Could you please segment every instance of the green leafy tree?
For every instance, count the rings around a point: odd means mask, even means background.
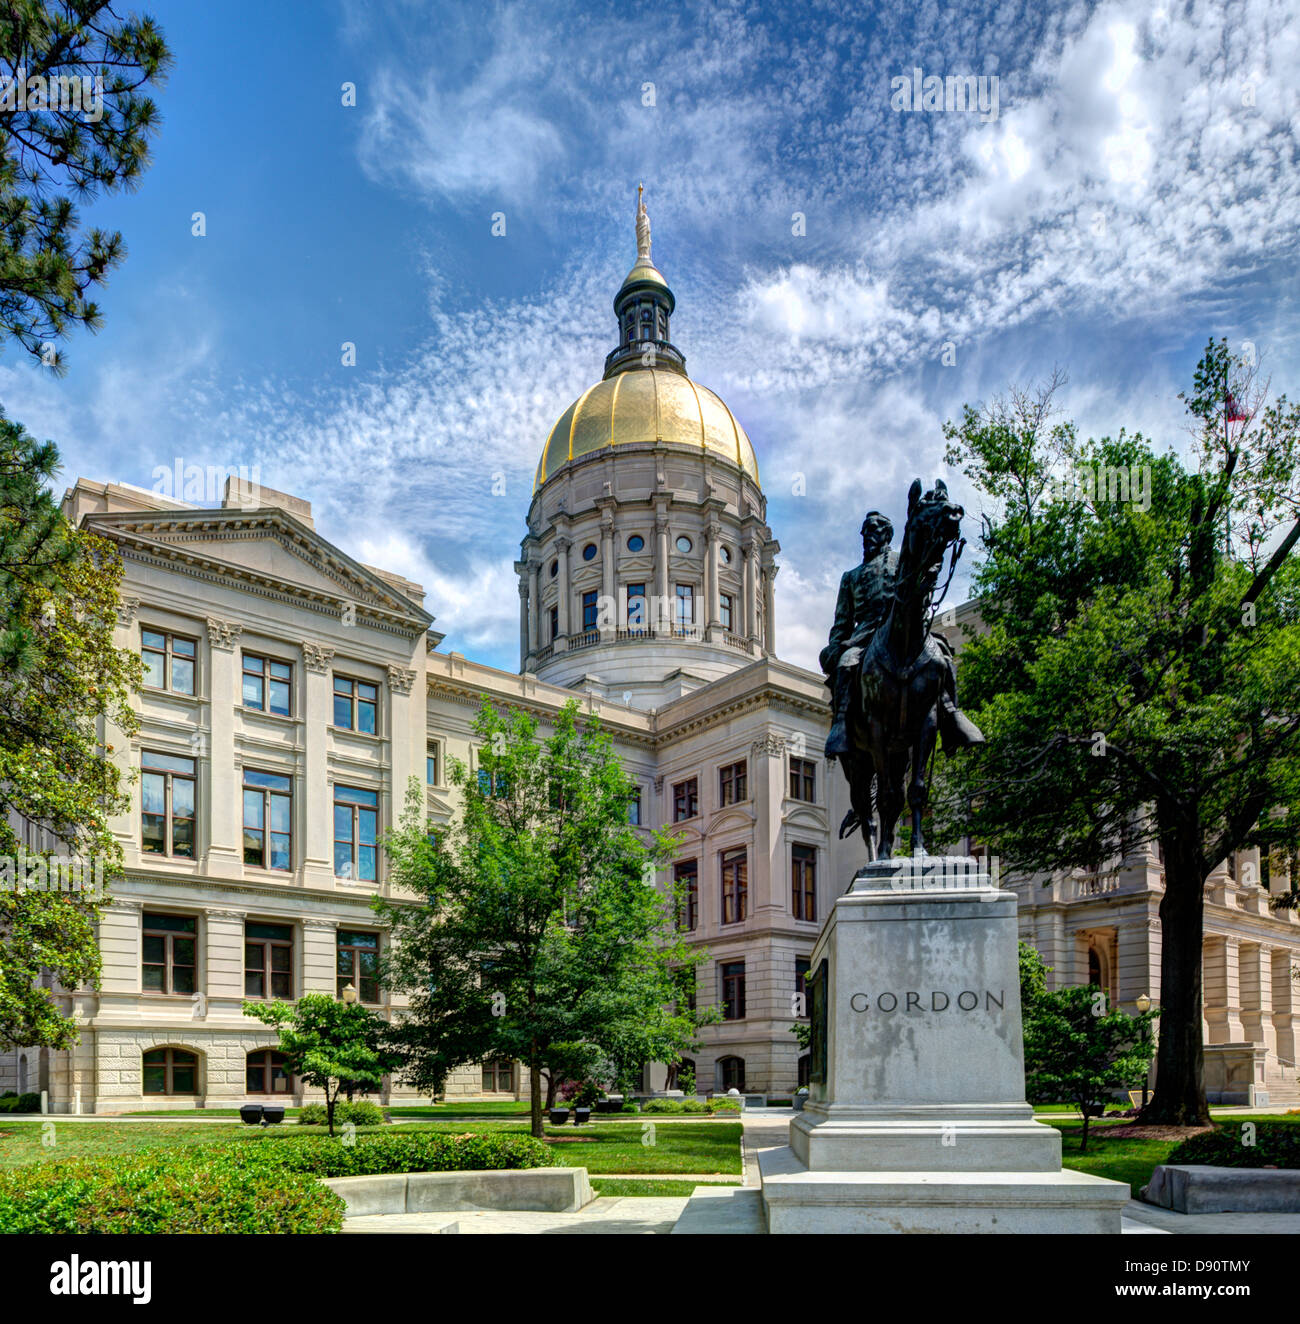
[[[679,897],[656,884],[656,869],[671,857],[672,839],[656,832],[648,846],[627,821],[632,789],[599,722],[579,719],[574,701],[556,716],[552,735],[540,739],[534,719],[524,711],[500,712],[486,704],[476,717],[477,769],[453,761],[449,779],[461,796],[457,818],[434,838],[425,821],[424,790],[413,780],[399,831],[386,840],[395,886],[424,904],[412,904],[399,895],[374,903],[392,922],[394,939],[383,964],[386,984],[410,996],[410,1009],[393,1029],[391,1042],[404,1059],[404,1077],[423,1091],[440,1093],[449,1070],[466,1063],[497,1059],[519,1060],[529,1071],[532,1133],[542,1135],[541,1073],[576,1044],[594,1045],[611,1064],[619,1083],[644,1060],[674,1061],[695,1048],[696,1017],[680,998],[679,970],[696,965],[704,956],[686,947],[672,920]]]
[[[986,747],[948,762],[935,798],[940,837],[974,834],[1022,869],[1097,868],[1155,842],[1163,859],[1161,1021],[1156,1092],[1143,1120],[1173,1125],[1208,1121],[1201,1043],[1203,895],[1209,873],[1233,852],[1253,845],[1286,852],[1300,839],[1300,574],[1290,553],[1300,526],[1300,409],[1269,395],[1253,370],[1212,340],[1198,365],[1187,403],[1195,430],[1194,468],[1126,433],[1081,445],[1072,424],[1052,421],[1055,381],[947,425],[948,453],[986,500],[975,585],[986,630],[969,641],[962,654],[962,699],[988,738]]]
[[[153,18],[132,14],[121,17],[107,0],[9,0],[0,7],[0,72],[10,80],[0,96],[0,335],[13,338],[61,375],[64,357],[53,342],[77,325],[97,330],[102,315],[90,296],[126,255],[121,234],[95,229],[81,236],[75,200],[93,200],[98,194],[134,188],[149,163],[149,144],[160,123],[156,106],[143,89],[162,82],[172,58]]]
[[[48,485],[57,469],[57,452],[0,413],[0,856],[12,861],[23,851],[25,824],[38,831],[50,848],[27,852],[46,869],[46,890],[28,885],[26,864],[0,884],[0,1047],[42,1045],[63,1049],[78,1041],[76,1021],[61,1012],[41,977],[47,971],[66,989],[96,983],[100,968],[95,923],[106,889],[121,868],[121,852],[108,820],[129,806],[120,771],[112,760],[112,729],[127,739],[137,728],[129,693],[140,682],[140,660],[113,646],[122,565],[110,543],[73,530],[56,506]],[[83,890],[48,891],[50,861],[75,861],[81,865]]]
[[[384,1075],[395,1067],[395,1059],[381,1046],[388,1024],[374,1012],[358,1003],[350,1005],[326,993],[305,993],[296,1003],[244,1001],[243,1012],[278,1029],[280,1051],[285,1054],[287,1070],[324,1092],[329,1134],[333,1137],[335,1108],[340,1094],[349,1088],[379,1089]]]
[[[1150,1027],[1157,1014],[1154,1010],[1130,1017],[1118,1009],[1108,1009],[1104,992],[1095,986],[1072,986],[1058,990],[1037,992],[1024,1013],[1024,1030],[1027,1100],[1032,1103],[1074,1102],[1083,1116],[1080,1152],[1087,1150],[1090,1115],[1113,1090],[1134,1088],[1146,1079],[1151,1060]]]

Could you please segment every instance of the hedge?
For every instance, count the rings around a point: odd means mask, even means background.
[[[1290,1169],[1300,1168],[1300,1125],[1281,1122],[1265,1122],[1253,1123],[1245,1117],[1241,1122],[1219,1124],[1213,1132],[1205,1132],[1185,1139],[1164,1158],[1163,1164],[1201,1164],[1213,1166],[1251,1168],[1272,1167]],[[1244,1125],[1254,1126],[1253,1135],[1243,1130]],[[1247,1139],[1253,1139],[1253,1144],[1246,1144]]]
[[[335,1104],[334,1123],[336,1127],[349,1123],[358,1126],[374,1126],[384,1124],[384,1115],[379,1105],[367,1100],[348,1101],[344,1100]],[[298,1123],[302,1125],[328,1125],[327,1105],[321,1103],[307,1103],[298,1110]]]
[[[639,1110],[644,1113],[673,1114],[711,1114],[721,1112],[740,1112],[742,1103],[739,1099],[720,1096],[707,1100],[689,1099],[653,1098],[643,1103]]]
[[[422,1133],[359,1135],[351,1145],[327,1136],[275,1132],[121,1159],[48,1161],[0,1172],[0,1233],[324,1233],[341,1229],[344,1206],[340,1198],[319,1186],[318,1178],[406,1172],[534,1168],[551,1163],[548,1147],[531,1137],[518,1135]]]
[[[19,1113],[35,1113],[40,1111],[40,1093],[30,1092],[19,1095],[12,1091],[8,1091],[4,1095],[0,1095],[0,1113],[14,1112]]]

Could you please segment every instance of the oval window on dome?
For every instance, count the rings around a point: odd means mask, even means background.
[[[682,553],[688,553],[692,550],[693,544],[691,539],[685,535],[681,535],[676,540],[675,546],[678,551]]]
[[[582,554],[584,561],[590,561],[596,557],[598,549],[595,543],[588,543],[583,549]]]
[[[558,574],[558,559],[554,559],[551,564],[549,573],[553,579]]]
[[[634,534],[629,537],[627,541],[628,550],[634,552],[638,552],[644,549],[645,544],[643,536]]]

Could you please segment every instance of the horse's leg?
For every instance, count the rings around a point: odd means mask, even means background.
[[[896,825],[905,801],[904,782],[907,754],[905,749],[901,754],[879,749],[876,774],[877,804],[880,816],[880,859],[892,858]]]
[[[916,736],[911,755],[911,778],[908,791],[908,800],[912,817],[912,849],[914,854],[924,854],[922,823],[923,812],[928,802],[928,775],[930,762],[937,736],[937,718],[935,708],[931,707]]]

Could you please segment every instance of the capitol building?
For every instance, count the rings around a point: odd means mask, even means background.
[[[76,1047],[0,1052],[0,1089],[47,1090],[50,1112],[74,1114],[302,1101],[303,1085],[285,1073],[273,1031],[242,1013],[242,1001],[354,988],[362,1002],[393,1018],[403,1006],[375,977],[388,935],[369,902],[392,891],[379,837],[395,824],[411,777],[423,782],[430,821],[445,824],[456,812],[448,761],[476,764],[472,721],[482,702],[527,708],[544,726],[572,698],[606,727],[638,792],[631,811],[642,828],[670,827],[681,842],[671,869],[689,897],[680,922],[709,958],[698,970],[697,998],[722,1007],[692,1064],[700,1088],[788,1096],[808,1073],[793,1031],[810,954],[828,907],[866,857],[861,835],[837,839],[849,803],[842,775],[821,754],[831,720],[823,676],[779,659],[774,590],[780,546],[767,522],[758,451],[721,397],[691,378],[670,331],[675,297],[652,260],[648,216],[638,207],[636,260],[613,298],[618,334],[601,377],[562,413],[543,440],[518,558],[519,670],[507,673],[447,650],[420,584],[360,562],[316,532],[309,502],[232,477],[219,508],[194,506],[128,485],[77,480],[63,499],[68,518],[113,542],[125,563],[116,642],[144,659],[137,735],[107,740],[133,777],[133,808],[112,822],[126,861],[98,923],[104,970],[99,987],[54,993],[82,1026]],[[1269,889],[1285,882],[1244,855],[1220,868],[1207,892],[1205,970],[1207,1084],[1212,1100],[1294,1102],[1300,921],[1268,911]],[[1159,1000],[1159,858],[1142,855],[1097,872],[1046,879],[1002,875],[1019,896],[1022,935],[1039,946],[1059,983],[1097,982],[1126,1010],[1141,993]],[[456,1071],[447,1097],[527,1097],[518,1063],[489,1061]],[[644,1088],[664,1086],[663,1064],[645,1064]],[[863,474],[861,510],[882,503]],[[393,1079],[384,1100],[415,1097]]]

